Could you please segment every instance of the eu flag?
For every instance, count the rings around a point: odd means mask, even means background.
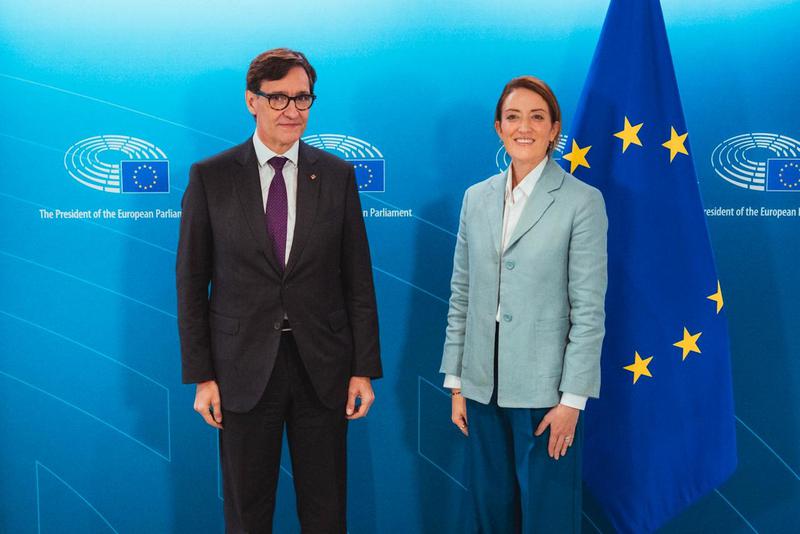
[[[123,193],[169,193],[169,168],[167,160],[124,160],[120,162],[121,187]]]
[[[602,387],[600,399],[589,403],[585,419],[584,478],[588,488],[604,509],[615,528],[623,532],[651,532],[726,480],[737,467],[728,331],[722,290],[716,272],[690,147],[660,5],[657,0],[612,0],[606,17],[562,161],[568,171],[603,191],[608,213],[609,281],[606,303],[607,327],[602,357]]]
[[[349,161],[353,164],[355,172],[355,176],[359,192],[385,192],[385,160],[381,159],[350,159]]]
[[[800,158],[772,158],[767,160],[767,170],[766,189],[769,191],[800,191]]]

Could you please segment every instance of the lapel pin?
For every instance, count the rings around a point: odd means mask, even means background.
[[[311,180],[315,180],[316,178],[316,174],[311,174],[310,177]]]

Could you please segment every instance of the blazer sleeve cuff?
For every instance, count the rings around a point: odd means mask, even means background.
[[[444,381],[443,387],[451,389],[461,389],[461,380],[459,376],[452,375],[450,374],[446,374]]]
[[[561,398],[560,404],[561,404],[580,410],[584,410],[588,397],[574,394],[566,392],[563,392]]]

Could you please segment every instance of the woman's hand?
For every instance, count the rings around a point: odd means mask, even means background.
[[[549,410],[538,426],[535,432],[535,436],[539,436],[550,426],[550,435],[548,447],[548,455],[556,460],[561,456],[565,456],[568,448],[572,446],[574,438],[576,425],[580,414],[580,410],[561,404],[559,404]]]
[[[451,420],[461,431],[466,436],[468,436],[468,428],[466,406],[466,400],[461,394],[460,388],[451,390],[452,410]]]

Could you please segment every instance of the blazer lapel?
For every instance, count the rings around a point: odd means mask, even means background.
[[[281,273],[266,231],[266,224],[257,158],[252,140],[252,138],[244,143],[237,159],[241,166],[233,183],[246,220],[259,250],[265,257],[267,261],[276,272]]]
[[[505,182],[507,178],[507,173],[501,173],[491,179],[486,194],[485,203],[488,226],[498,258],[501,254],[504,202],[505,200]]]
[[[549,193],[561,187],[564,175],[562,170],[551,158],[547,163],[539,181],[534,188],[531,198],[527,202],[511,237],[508,242],[507,249],[512,246],[538,222],[553,202],[555,198]]]
[[[317,155],[301,140],[298,155],[296,214],[293,241],[285,271],[284,276],[288,275],[296,265],[306,244],[316,216],[319,196],[320,182],[323,178],[316,166]]]

